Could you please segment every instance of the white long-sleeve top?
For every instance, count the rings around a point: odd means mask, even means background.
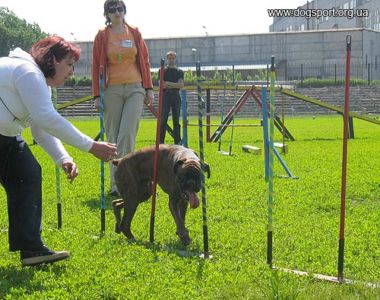
[[[17,47],[15,50],[10,52],[9,56],[0,58],[0,134],[9,137],[20,135],[23,129],[30,126],[34,138],[53,159],[57,164],[61,164],[64,159],[72,160],[63,146],[61,140],[83,151],[88,152],[93,144],[93,140],[89,137],[83,134],[69,122],[61,116],[56,111],[51,100],[51,89],[47,84],[46,79],[31,55]]]

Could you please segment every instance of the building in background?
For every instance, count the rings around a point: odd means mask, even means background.
[[[220,70],[224,68],[265,68],[273,54],[276,58],[278,79],[283,80],[292,80],[310,77],[325,78],[340,78],[344,77],[346,45],[346,35],[352,35],[352,77],[364,79],[380,79],[380,0],[314,0],[302,5],[298,10],[334,9],[345,12],[348,16],[350,11],[362,16],[365,11],[368,16],[342,17],[335,17],[323,16],[319,18],[289,17],[274,17],[269,33],[255,34],[186,37],[146,39],[150,54],[151,65],[155,69],[159,68],[160,61],[169,49],[177,52],[177,65],[183,69],[194,68],[196,60],[200,60],[202,65]],[[76,66],[76,75],[90,75],[91,70],[92,42],[77,42],[82,49],[81,59]]]
[[[309,1],[305,4],[299,7],[300,10],[309,10],[324,9],[327,14],[327,10],[334,8],[342,14],[356,13],[358,16],[350,17],[337,16],[333,17],[326,15],[319,18],[289,17],[274,17],[273,22],[269,29],[270,32],[297,31],[329,29],[362,28],[370,29],[380,31],[380,0],[315,0],[313,1]],[[368,11],[368,16],[364,16],[366,11]],[[347,11],[351,9],[351,13]]]
[[[208,69],[223,68],[245,68],[266,67],[272,55],[276,57],[278,80],[292,80],[310,77],[325,78],[344,78],[346,47],[346,35],[352,35],[352,77],[366,79],[380,79],[380,32],[372,30],[357,28],[359,29],[337,29],[302,31],[287,31],[270,33],[237,35],[168,38],[146,39],[150,54],[151,67],[157,70],[160,64],[160,59],[164,57],[169,48],[177,53],[177,65],[184,69],[195,66],[195,62],[199,59],[203,67],[208,65]],[[76,42],[82,49],[81,59],[76,63],[75,75],[90,75],[92,58],[92,42]]]

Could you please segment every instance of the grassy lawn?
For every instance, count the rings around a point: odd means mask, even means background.
[[[114,222],[110,204],[111,198],[107,198],[106,233],[100,236],[100,189],[99,162],[94,158],[71,147],[67,147],[80,169],[80,175],[71,185],[62,177],[63,229],[57,230],[57,223],[54,164],[38,145],[30,147],[43,167],[43,236],[46,244],[57,250],[68,249],[72,256],[70,260],[38,268],[21,268],[19,254],[8,252],[6,203],[4,190],[0,188],[0,298],[11,299],[251,299],[380,299],[380,289],[367,288],[360,283],[352,285],[339,285],[269,270],[266,261],[267,188],[265,181],[263,156],[245,153],[240,149],[243,144],[262,146],[262,129],[242,127],[234,130],[233,157],[217,154],[217,144],[205,144],[205,158],[211,168],[211,178],[206,181],[207,187],[209,242],[212,261],[199,258],[203,250],[202,221],[202,209],[188,210],[187,223],[193,242],[189,247],[182,247],[175,234],[175,225],[168,208],[168,197],[159,189],[157,200],[155,243],[149,244],[150,201],[141,204],[131,226],[138,241],[130,244],[124,236],[113,233]],[[275,177],[274,182],[274,242],[273,261],[276,266],[335,276],[337,272],[342,146],[342,117],[288,118],[285,123],[297,140],[289,143],[289,152],[284,158],[289,168],[300,179],[296,180]],[[380,282],[380,126],[355,120],[355,140],[349,140],[347,191],[345,263],[345,277],[362,282]],[[138,135],[137,148],[155,143],[155,120],[143,120]],[[74,120],[75,125],[90,136],[95,136],[99,130],[97,120]],[[189,146],[198,151],[197,127],[190,127],[189,132]],[[226,131],[223,140],[223,150],[228,150],[230,131]],[[286,173],[275,160],[275,173],[280,176]],[[24,136],[29,143],[33,140],[27,131]],[[241,123],[258,122],[251,120],[236,120]],[[280,141],[282,137],[276,132],[276,139]]]

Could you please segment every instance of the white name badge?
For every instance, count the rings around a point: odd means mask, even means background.
[[[131,40],[123,40],[122,43],[122,47],[125,48],[132,48],[133,44],[133,41]]]

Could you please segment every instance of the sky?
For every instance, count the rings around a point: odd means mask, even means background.
[[[267,8],[295,8],[306,3],[306,0],[258,0],[212,0],[162,0],[158,1],[152,0],[124,0],[127,7],[126,22],[138,27],[144,38],[175,37],[256,33],[262,33],[269,32],[269,26],[273,19],[267,16]],[[29,23],[37,23],[43,31],[52,34],[57,34],[70,41],[92,41],[99,29],[103,28],[105,20],[103,13],[104,0],[0,0],[0,6],[8,7],[12,11],[20,18],[25,20]]]

